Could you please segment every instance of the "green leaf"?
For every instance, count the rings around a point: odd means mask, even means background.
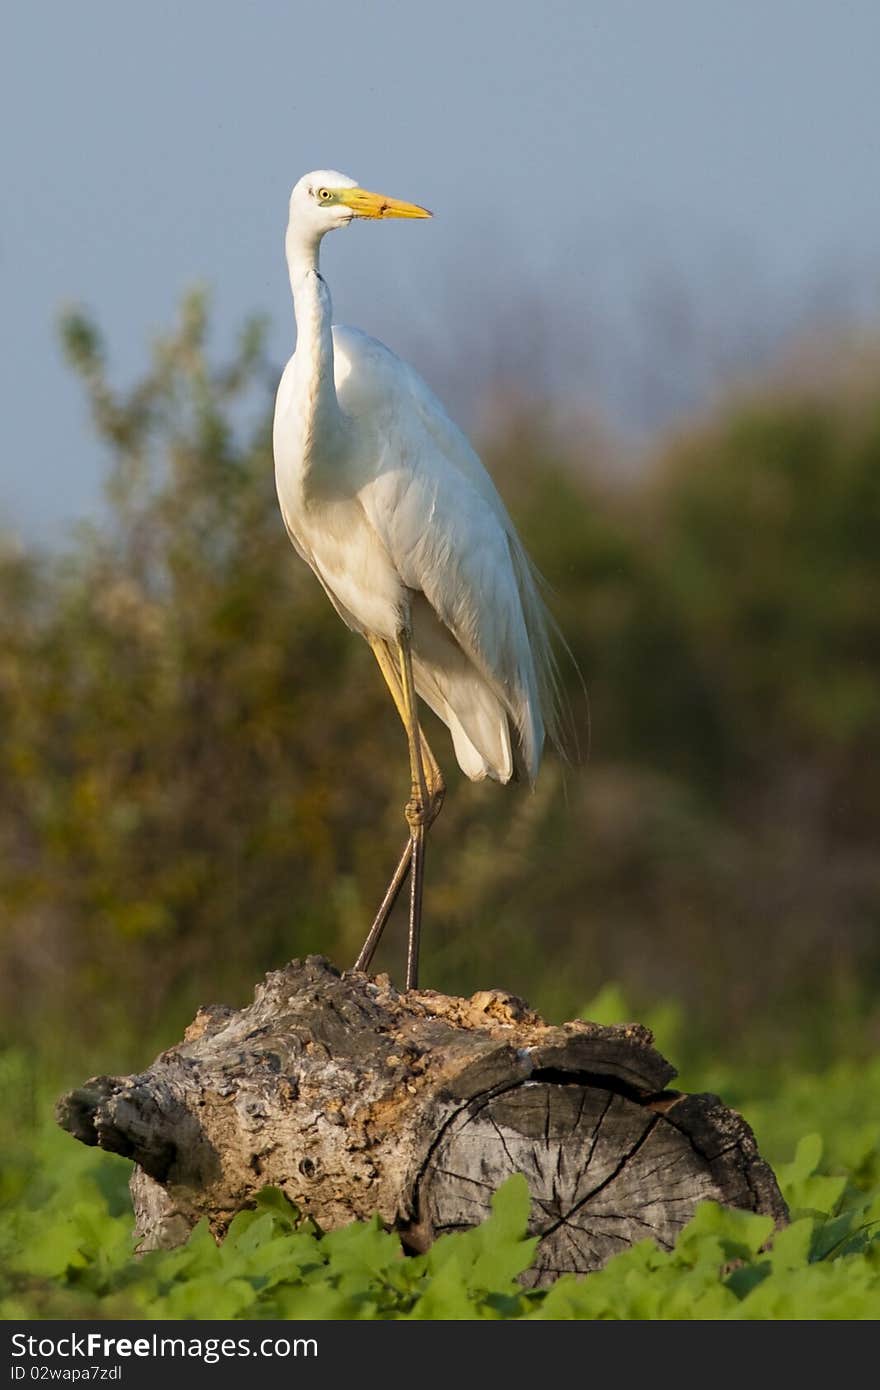
[[[758,1264],[745,1265],[733,1270],[724,1282],[726,1287],[733,1292],[738,1299],[743,1299],[767,1278],[771,1275],[773,1268],[769,1260]]]
[[[813,1220],[804,1217],[775,1232],[770,1253],[770,1266],[775,1274],[800,1267],[810,1260],[814,1233]]]
[[[416,1302],[408,1316],[412,1320],[424,1320],[433,1319],[448,1320],[475,1319],[481,1316],[478,1306],[459,1276],[455,1261],[447,1261],[435,1275]]]
[[[498,1187],[491,1200],[492,1215],[484,1229],[492,1231],[492,1238],[500,1240],[504,1239],[519,1240],[525,1235],[531,1207],[531,1198],[527,1182],[523,1174],[517,1172],[508,1178]]]
[[[255,1202],[257,1212],[266,1212],[271,1214],[280,1228],[293,1232],[300,1223],[301,1217],[297,1208],[287,1197],[282,1190],[276,1187],[266,1186],[256,1195]]]
[[[370,1222],[353,1224],[329,1233],[321,1239],[322,1251],[336,1272],[381,1275],[401,1260],[402,1254],[399,1237],[386,1233],[378,1216],[374,1216]]]

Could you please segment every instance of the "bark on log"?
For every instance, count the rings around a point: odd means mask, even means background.
[[[218,1238],[263,1185],[276,1185],[324,1230],[378,1213],[412,1250],[423,1250],[437,1234],[474,1225],[488,1215],[492,1192],[513,1171],[525,1174],[532,1194],[531,1231],[541,1237],[529,1283],[546,1283],[561,1271],[590,1272],[613,1254],[648,1235],[667,1248],[705,1198],[787,1219],[783,1199],[745,1121],[714,1097],[666,1090],[675,1070],[653,1049],[651,1033],[639,1025],[610,1027],[581,1022],[549,1027],[518,998],[493,990],[462,1000],[427,991],[397,992],[386,977],[339,973],[319,956],[267,975],[249,1008],[202,1008],[183,1039],[138,1076],[94,1078],[59,1102],[59,1123],[77,1138],[135,1160],[132,1188],[140,1249],[174,1246],[205,1215]]]

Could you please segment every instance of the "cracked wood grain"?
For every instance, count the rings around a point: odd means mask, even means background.
[[[684,1096],[666,1089],[674,1073],[640,1025],[607,1027],[584,1022],[549,1027],[518,998],[489,990],[461,1000],[423,990],[399,994],[386,978],[340,973],[318,956],[266,976],[249,1007],[238,1011],[218,1006],[202,1009],[182,1039],[137,1076],[93,1078],[59,1102],[59,1122],[82,1142],[101,1146],[134,1160],[132,1190],[140,1249],[178,1245],[203,1215],[218,1238],[263,1185],[276,1185],[324,1230],[378,1213],[412,1251],[423,1249],[441,1232],[470,1227],[488,1216],[493,1192],[512,1172],[524,1173],[531,1193],[530,1233],[538,1237],[536,1260],[526,1282],[544,1284],[563,1271],[586,1273],[646,1236],[667,1248],[706,1197],[785,1219],[785,1204],[745,1122],[713,1096]]]

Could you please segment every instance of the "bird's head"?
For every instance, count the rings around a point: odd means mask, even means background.
[[[354,180],[334,170],[318,170],[303,176],[293,188],[290,198],[288,232],[296,234],[298,240],[317,241],[328,231],[351,222],[355,218],[371,219],[404,218],[429,218],[432,214],[422,207],[363,189]]]

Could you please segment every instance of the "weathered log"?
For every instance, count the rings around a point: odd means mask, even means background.
[[[675,1070],[653,1049],[651,1033],[639,1025],[606,1027],[584,1021],[549,1027],[518,998],[492,990],[462,1000],[426,991],[396,992],[386,977],[339,973],[321,957],[311,957],[266,976],[249,1007],[202,1009],[183,1039],[138,1076],[94,1078],[59,1102],[59,1122],[77,1138],[135,1160],[132,1188],[140,1249],[178,1245],[202,1215],[218,1237],[264,1184],[276,1185],[324,1230],[376,1213],[416,1251],[442,1232],[469,1227],[487,1217],[492,1192],[513,1171],[525,1174],[532,1194],[531,1231],[541,1237],[531,1282],[543,1284],[562,1271],[588,1272],[646,1235],[667,1248],[704,1198],[786,1219],[785,1205],[745,1121],[715,1098],[666,1090]]]

